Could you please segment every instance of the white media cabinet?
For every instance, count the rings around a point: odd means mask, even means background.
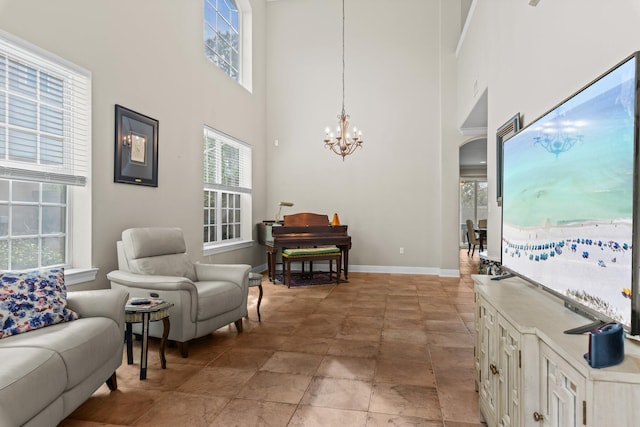
[[[566,335],[563,330],[587,324],[590,320],[565,308],[561,299],[517,277],[496,281],[490,280],[492,276],[473,275],[476,302],[475,321],[475,353],[476,387],[479,394],[479,408],[488,426],[513,427],[525,426],[544,427],[615,427],[640,426],[640,343],[625,338],[625,360],[619,365],[602,369],[591,368],[583,357],[588,348],[588,335]]]

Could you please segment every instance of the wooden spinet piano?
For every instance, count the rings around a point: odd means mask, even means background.
[[[334,245],[340,248],[342,254],[344,277],[348,281],[348,254],[351,247],[351,238],[347,233],[347,225],[331,226],[327,215],[311,213],[300,213],[284,216],[284,225],[276,225],[272,222],[258,223],[258,241],[266,246],[269,279],[273,282],[275,281],[276,256],[279,249],[296,248],[330,245]]]

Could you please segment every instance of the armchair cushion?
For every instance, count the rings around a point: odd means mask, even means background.
[[[122,231],[122,248],[126,254],[131,272],[139,274],[184,277],[196,282],[196,275],[193,265],[186,252],[186,246],[183,235],[182,230],[178,228],[151,227],[133,228]]]
[[[196,281],[196,276],[194,268],[186,253],[181,254],[163,255],[132,260],[129,260],[129,265],[133,273],[148,275],[184,277],[192,281]]]
[[[198,290],[198,307],[197,320],[206,320],[231,310],[241,305],[243,301],[243,289],[231,282],[221,281],[205,281],[201,282],[197,282],[196,286]]]
[[[133,259],[150,257],[168,254],[186,253],[186,246],[182,231],[178,228],[154,227],[144,227],[142,228],[133,228],[127,229],[122,232],[122,239],[126,251],[129,257]]]

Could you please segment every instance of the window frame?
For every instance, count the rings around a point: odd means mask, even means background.
[[[252,236],[252,147],[247,144],[213,128],[205,126],[203,135],[203,251],[205,256],[253,246],[254,242]],[[223,183],[222,170],[222,163],[224,159],[221,148],[222,143],[238,149],[238,175],[236,184]],[[234,205],[233,210],[239,210],[239,218],[234,214],[233,224],[240,226],[239,236],[235,236],[230,239],[222,239],[224,227],[229,225],[229,221],[223,222],[224,213],[222,209],[230,209],[222,204],[224,194],[231,195],[239,200],[239,208]],[[215,140],[215,152],[211,157],[207,157],[207,138]],[[211,226],[215,231],[215,239],[211,241],[206,241],[205,234],[210,235]],[[212,193],[215,197],[215,206],[210,203]],[[214,212],[214,221],[211,221],[211,212]],[[207,177],[213,175],[213,180]]]
[[[205,35],[204,46],[205,56],[234,80],[241,82],[242,60],[242,34],[241,11],[235,0],[204,0],[204,37]],[[207,44],[206,34],[208,33],[207,28],[211,30],[217,38],[221,39],[225,46],[232,50],[231,57],[227,60],[223,52],[212,47]],[[232,14],[235,13],[237,22],[237,28],[233,22],[233,16],[230,21],[221,11],[219,6],[220,2],[231,2],[236,9],[227,8]],[[236,42],[231,44],[224,38],[223,28],[221,28],[226,25],[236,36]],[[215,18],[215,22],[208,21],[206,11],[208,4],[211,8]],[[237,68],[234,64],[234,59],[233,50],[237,55]],[[210,49],[214,55],[207,54]],[[232,75],[235,70],[236,76]],[[217,62],[214,57],[219,58]],[[230,68],[225,69],[225,65]],[[224,20],[221,24],[220,20]]]
[[[7,265],[8,269],[13,271],[40,268],[67,267],[67,260],[71,258],[70,246],[67,242],[69,237],[70,217],[68,213],[69,207],[69,186],[61,184],[50,184],[41,182],[0,179],[0,185],[6,181],[6,198],[0,195],[0,209],[7,211],[6,234],[0,234],[0,252],[6,241]],[[12,252],[20,247],[19,243],[34,239],[38,240],[38,250],[35,255],[37,259],[37,265],[18,269],[13,263]],[[35,208],[36,216],[35,232],[28,233],[15,230],[13,223],[14,209]],[[64,238],[65,244],[62,253],[62,262],[56,263],[43,263],[45,240],[49,238]],[[62,226],[63,230],[52,231],[45,229],[45,211],[49,208],[62,208],[65,213],[58,225]],[[37,197],[31,200],[15,197],[21,183],[37,186]],[[58,185],[62,187],[63,197],[58,201],[46,200],[45,193],[47,185]],[[5,265],[2,260],[0,266]]]
[[[4,153],[0,161],[0,179],[15,182],[21,181],[38,183],[38,201],[28,202],[39,207],[37,238],[41,240],[52,233],[45,233],[42,224],[42,207],[50,204],[43,201],[43,189],[51,183],[65,186],[66,200],[60,203],[65,207],[64,229],[63,234],[65,239],[64,260],[62,264],[42,265],[42,250],[38,255],[38,265],[28,269],[46,268],[52,266],[65,267],[65,280],[68,285],[95,280],[97,269],[91,267],[91,84],[91,73],[87,70],[0,29],[0,54],[5,60],[5,79],[0,90],[4,95],[4,116],[0,129],[3,134]],[[12,129],[20,131],[21,127],[10,122],[9,105],[12,92],[10,81],[9,66],[13,62],[36,70],[35,94],[37,127],[30,131],[36,135],[36,158],[29,162],[13,160],[9,157],[10,140],[9,135]],[[62,88],[63,97],[60,118],[64,131],[60,136],[63,142],[59,161],[53,163],[42,160],[40,148],[47,149],[47,127],[41,130],[40,117],[41,108],[47,109],[48,85],[50,76],[63,81]],[[6,205],[23,204],[24,201],[13,200],[13,196],[9,195]],[[10,239],[9,232],[4,240]]]
[[[208,48],[207,43],[207,29],[208,27],[218,35],[217,26],[208,24],[206,11],[207,5],[216,2],[225,0],[203,0],[202,9],[203,17],[202,15],[203,52],[208,61],[213,64],[230,78],[237,82],[247,90],[252,93],[252,55],[252,8],[249,0],[231,0],[236,4],[238,25],[237,29],[238,39],[237,45],[238,59],[237,78],[233,77],[210,56],[207,52]],[[213,9],[216,17],[220,16],[218,9],[214,7]]]

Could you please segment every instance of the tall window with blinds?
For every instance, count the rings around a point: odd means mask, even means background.
[[[69,197],[72,187],[86,187],[89,170],[91,99],[91,78],[88,72],[55,56],[6,33],[0,31],[0,269],[19,269],[68,265],[68,249],[70,238]]]
[[[203,143],[204,162],[203,166],[204,184],[204,248],[227,246],[251,240],[251,147],[221,132],[205,127]]]

